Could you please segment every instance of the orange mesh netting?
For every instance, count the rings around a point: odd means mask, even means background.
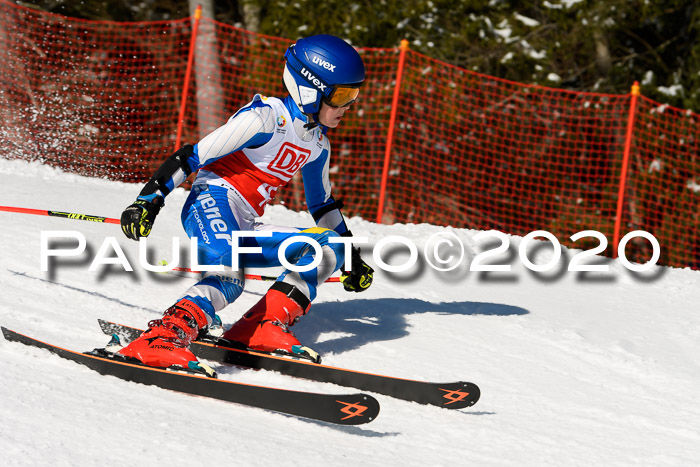
[[[700,178],[698,114],[658,104],[642,96],[583,93],[515,83],[471,72],[408,50],[360,48],[368,77],[358,99],[337,130],[331,130],[332,152],[331,175],[336,197],[344,200],[346,213],[384,222],[427,223],[477,229],[496,229],[521,236],[537,229],[552,232],[562,244],[583,248],[598,245],[592,238],[574,243],[568,237],[583,230],[600,230],[611,243],[606,253],[612,255],[615,236],[639,229],[653,233],[662,245],[661,264],[696,267],[700,266],[699,223]],[[257,93],[283,97],[283,54],[290,40],[256,34],[204,18],[144,23],[119,23],[79,20],[39,12],[0,0],[0,118],[0,149],[5,157],[37,160],[87,175],[142,183],[179,144],[194,143],[220,125]],[[302,185],[298,179],[278,194],[277,200],[298,211],[305,207]],[[627,259],[644,262],[651,257],[650,243],[640,238],[627,245]],[[193,70],[187,75],[190,44],[196,29]],[[178,120],[184,90],[186,97],[182,126]]]
[[[700,135],[699,114],[663,105],[641,96],[637,108],[629,162],[628,179],[624,196],[624,210],[622,214],[623,232],[640,229],[650,232],[659,240],[662,248],[662,264],[700,268],[700,163]],[[641,241],[637,247],[627,249],[640,252],[640,261],[650,258],[649,242]],[[632,259],[634,254],[627,254]]]
[[[40,160],[88,175],[105,176],[120,180],[141,179],[158,165],[158,160],[170,154],[174,148],[179,100],[184,75],[191,29],[188,20],[148,23],[114,23],[74,20],[0,2],[0,65],[2,72],[2,92],[0,96],[0,114],[3,122],[0,134],[3,152],[6,156]]]

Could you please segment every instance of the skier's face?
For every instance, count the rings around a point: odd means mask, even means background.
[[[320,124],[329,128],[336,128],[339,124],[341,120],[343,115],[349,108],[351,104],[343,107],[334,107],[328,106],[325,102],[321,104],[321,106],[319,113],[319,120]]]

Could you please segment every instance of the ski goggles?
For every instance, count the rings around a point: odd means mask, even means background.
[[[349,86],[345,85],[336,85],[333,86],[329,95],[324,98],[324,102],[328,105],[335,108],[344,107],[354,103],[359,94],[360,86],[358,85]]]

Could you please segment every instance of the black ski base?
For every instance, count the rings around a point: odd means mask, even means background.
[[[213,398],[321,421],[345,425],[357,425],[367,423],[375,419],[379,412],[379,403],[371,395],[361,394],[335,395],[296,391],[240,383],[215,379],[183,372],[151,367],[128,361],[107,352],[103,354],[98,350],[88,353],[81,353],[55,346],[2,327],[2,333],[7,340],[47,350],[61,357],[86,366],[104,375],[111,375],[126,380],[189,394]]]
[[[298,359],[233,347],[225,340],[211,340],[206,338],[192,343],[191,350],[199,359],[221,362],[251,368],[275,371],[287,375],[320,382],[327,382],[381,394],[404,400],[451,409],[459,409],[472,406],[480,399],[480,388],[472,383],[462,381],[445,383],[424,382],[368,373],[318,364]],[[116,334],[129,341],[138,337],[143,331],[139,329],[102,320],[98,320],[101,328],[106,335]]]

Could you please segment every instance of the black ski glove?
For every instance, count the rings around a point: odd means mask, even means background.
[[[351,260],[352,270],[348,272],[343,269],[340,280],[346,291],[361,292],[369,288],[372,283],[374,270],[362,260],[360,253],[360,249],[353,246],[352,251]]]
[[[164,198],[156,194],[147,196],[139,196],[136,201],[125,209],[122,214],[120,221],[122,230],[127,237],[134,240],[138,240],[142,237],[147,237],[150,233],[154,222],[157,215],[164,204]]]

